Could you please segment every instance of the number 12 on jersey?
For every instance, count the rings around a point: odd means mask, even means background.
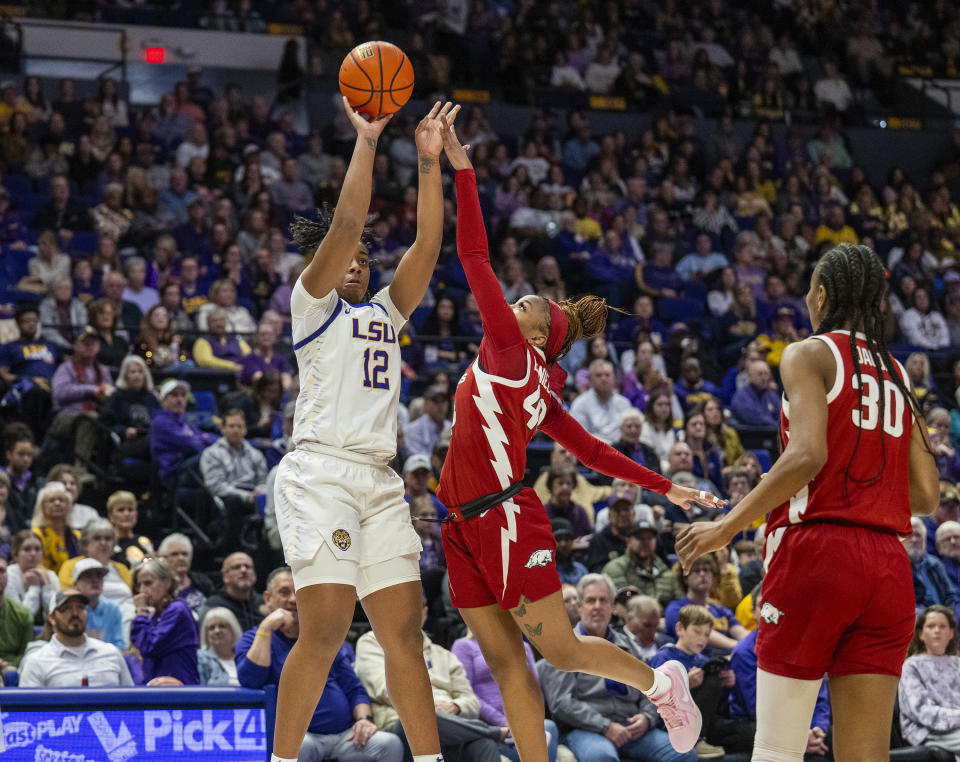
[[[387,352],[383,350],[374,350],[367,348],[364,352],[364,374],[363,387],[382,390],[389,390],[390,386],[389,379],[385,377],[388,369],[389,356]]]

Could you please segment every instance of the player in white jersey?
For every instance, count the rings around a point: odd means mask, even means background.
[[[441,116],[458,111],[438,102],[418,126],[415,136],[419,157],[418,236],[396,268],[393,282],[368,301],[369,261],[363,235],[371,197],[372,171],[378,138],[390,117],[367,121],[344,101],[344,109],[359,134],[332,220],[298,220],[293,227],[294,240],[307,252],[316,252],[294,287],[291,303],[293,341],[301,374],[293,434],[295,448],[279,465],[275,489],[277,524],[296,587],[300,634],[285,663],[279,686],[273,760],[295,760],[323,690],[330,667],[348,632],[358,596],[385,652],[387,683],[416,762],[440,757],[434,702],[422,652],[419,558],[421,544],[413,529],[402,480],[388,465],[395,455],[401,358],[397,338],[407,318],[422,300],[437,261],[442,235],[443,201],[438,157],[442,148]],[[376,730],[371,717],[359,716],[353,730],[358,747]],[[283,628],[285,621],[276,620],[273,629]]]

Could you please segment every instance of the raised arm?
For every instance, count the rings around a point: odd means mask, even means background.
[[[485,339],[500,349],[524,343],[524,339],[510,305],[506,302],[499,282],[491,266],[487,239],[479,199],[474,170],[465,148],[461,145],[450,120],[446,118],[443,133],[444,150],[456,173],[457,209],[457,250],[467,278],[470,289],[476,299],[481,315]]]
[[[337,286],[357,251],[370,206],[373,162],[379,137],[392,115],[368,122],[348,105],[347,99],[343,98],[343,105],[347,115],[357,132],[357,139],[329,230],[321,242],[313,258],[301,276],[301,282],[310,295],[318,299],[324,297]]]
[[[409,317],[423,299],[436,265],[442,240],[443,218],[443,197],[439,156],[443,145],[441,132],[444,124],[441,118],[449,112],[452,120],[461,107],[451,108],[452,104],[448,102],[441,108],[439,100],[418,126],[414,136],[418,151],[419,184],[417,206],[417,237],[400,261],[389,290],[390,298],[403,317]]]

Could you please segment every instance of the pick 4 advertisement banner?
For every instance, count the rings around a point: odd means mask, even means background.
[[[207,762],[263,762],[266,757],[266,733],[265,714],[262,708],[173,709],[169,708],[120,709],[64,711],[17,711],[1,713],[3,762],[109,762],[185,760],[203,760]]]

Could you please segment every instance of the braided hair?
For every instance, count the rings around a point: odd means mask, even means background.
[[[821,334],[840,330],[849,325],[849,342],[858,392],[858,402],[862,407],[863,395],[863,378],[855,335],[861,331],[866,339],[867,350],[878,373],[881,389],[879,397],[879,415],[882,458],[876,473],[867,478],[857,478],[851,474],[852,454],[845,471],[844,493],[849,501],[847,485],[848,479],[858,484],[870,484],[879,479],[883,471],[885,460],[885,441],[883,425],[887,395],[883,391],[883,369],[887,372],[891,381],[907,399],[915,418],[922,421],[922,414],[918,402],[903,380],[887,347],[884,336],[884,314],[882,306],[887,286],[885,269],[876,253],[867,246],[841,243],[827,252],[821,259],[815,270],[819,283],[825,290],[828,310],[816,333]],[[863,426],[861,417],[854,454],[860,442]]]
[[[608,311],[612,309],[623,312],[617,308],[608,305],[605,299],[595,296],[586,296],[577,300],[565,299],[556,304],[564,313],[568,320],[568,327],[566,336],[559,350],[554,362],[565,356],[575,342],[583,337],[591,338],[605,332]],[[547,310],[547,328],[546,332],[549,333],[549,310]]]
[[[334,210],[325,202],[322,207],[316,210],[316,221],[297,215],[290,226],[292,240],[306,257],[312,258],[320,244],[329,231],[333,220]],[[368,219],[361,234],[360,243],[365,249],[369,249],[373,239],[372,228]]]

